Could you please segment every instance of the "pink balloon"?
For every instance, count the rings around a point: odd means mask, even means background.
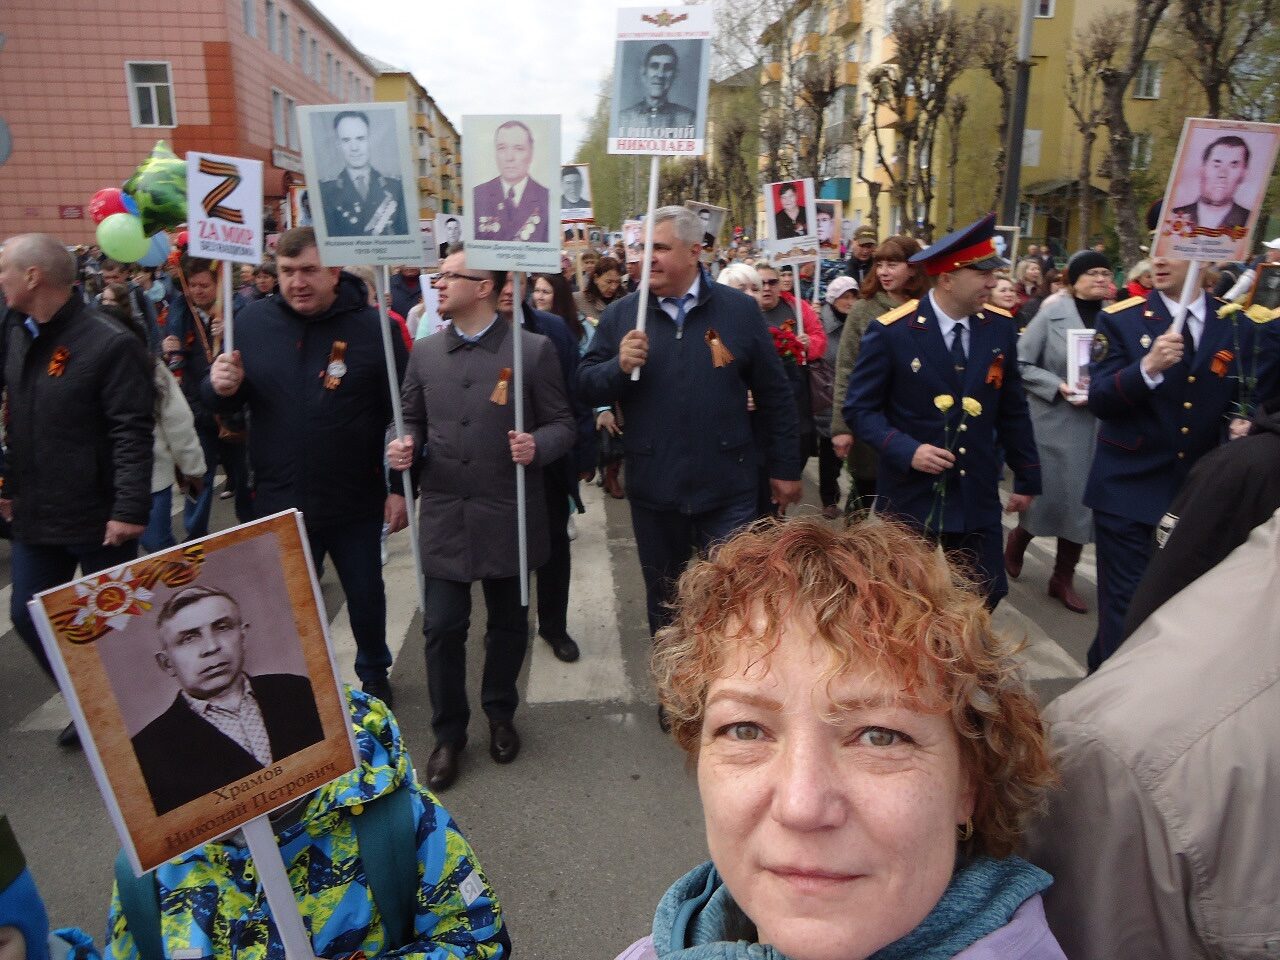
[[[91,199],[89,206],[89,214],[95,224],[99,224],[108,216],[119,213],[128,213],[124,193],[120,188],[110,187],[98,191]]]

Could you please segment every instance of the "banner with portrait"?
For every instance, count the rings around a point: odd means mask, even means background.
[[[462,117],[462,166],[464,193],[468,204],[463,226],[468,268],[554,272],[559,269],[560,190],[547,187],[559,185],[560,115],[471,115]]]
[[[619,9],[614,71],[614,85],[607,142],[609,154],[630,154],[692,156],[704,154],[714,16],[711,5]]]
[[[1216,119],[1187,118],[1163,201],[1152,256],[1208,262],[1248,260],[1251,240],[1264,205],[1269,181],[1280,146],[1280,125]]]
[[[814,203],[815,213],[815,231],[821,256],[828,259],[839,258],[840,244],[841,202],[833,199],[816,199]]]
[[[398,103],[330,104],[297,108],[312,219],[322,262],[329,267],[362,264],[393,266],[419,262],[421,255],[417,182],[411,155],[407,104]]]
[[[313,570],[301,513],[291,510],[94,574],[37,595],[28,605],[112,820],[136,872],[149,870],[298,799],[356,768],[358,760],[348,711],[328,635],[328,618]]]
[[[710,263],[714,255],[714,251],[718,245],[718,238],[728,215],[728,209],[697,201],[687,199],[683,205],[694,212],[699,218],[702,224],[703,234],[701,239],[702,247],[700,258],[703,263]]]
[[[765,188],[767,248],[771,261],[783,265],[816,260],[820,255],[816,230],[817,220],[813,182],[811,178],[768,183]]]
[[[263,163],[258,160],[189,151],[186,155],[187,175],[187,210],[188,254],[193,257],[256,265],[262,262],[264,243],[263,214]]]
[[[621,234],[627,263],[639,263],[643,261],[644,240],[643,221],[636,219],[623,221]]]
[[[454,213],[443,213],[435,215],[435,232],[438,257],[442,261],[448,254],[449,248],[455,244],[463,242],[463,215]]]
[[[593,222],[592,195],[589,171],[589,164],[568,164],[561,167],[560,174],[560,186],[561,194],[560,205],[562,222]]]

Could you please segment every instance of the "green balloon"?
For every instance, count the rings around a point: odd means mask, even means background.
[[[138,206],[144,233],[149,237],[162,230],[172,229],[187,221],[186,201],[187,181],[186,162],[174,154],[165,141],[157,141],[150,156],[139,165],[132,176],[122,186],[123,191],[133,197]]]
[[[122,263],[135,263],[148,252],[150,242],[144,232],[141,219],[131,214],[125,213],[117,213],[104,218],[97,228],[96,235],[99,247],[109,257]]]

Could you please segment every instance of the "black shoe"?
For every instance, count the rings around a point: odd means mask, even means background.
[[[542,637],[550,646],[557,659],[566,663],[571,663],[577,661],[580,655],[579,647],[571,637],[567,635],[557,638]]]
[[[388,678],[382,677],[364,681],[362,685],[363,692],[380,700],[390,709],[394,707],[394,695]]]
[[[434,792],[444,791],[456,781],[458,774],[458,763],[462,745],[453,743],[440,743],[430,754],[427,766],[427,785]]]
[[[511,763],[519,754],[521,742],[512,722],[505,721],[491,725],[491,732],[490,755],[495,762],[501,764]]]
[[[671,722],[663,706],[659,704],[658,711],[658,723],[663,733],[669,734],[671,730]]]
[[[74,722],[67,725],[59,734],[56,741],[58,746],[69,749],[79,749],[82,745]]]

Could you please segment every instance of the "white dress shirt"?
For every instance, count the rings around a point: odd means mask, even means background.
[[[1190,331],[1193,341],[1198,348],[1204,333],[1205,317],[1205,296],[1201,293],[1189,306],[1184,322],[1186,329]],[[1164,375],[1162,371],[1153,376],[1140,366],[1140,370],[1144,380],[1149,388],[1153,389],[1163,383]],[[1171,316],[1176,315],[1180,304],[1160,291],[1159,294]]]
[[[664,297],[659,299],[659,307],[674,321],[678,316],[680,297],[669,298]],[[684,295],[692,294],[693,298],[686,307],[686,312],[691,305],[697,301],[700,290],[700,270]]]
[[[509,184],[505,181],[500,181],[504,202],[510,191],[514,191],[513,203],[517,206],[520,204],[524,192],[528,184],[528,177],[525,177],[517,183],[513,185]]]
[[[929,299],[939,323],[939,328],[946,346],[950,351],[953,347],[953,342],[952,334],[957,325],[960,324],[961,342],[967,358],[970,352],[970,332],[968,327],[967,318],[955,319],[951,317],[941,309],[932,291],[929,292]],[[961,319],[965,321],[962,325]]]

